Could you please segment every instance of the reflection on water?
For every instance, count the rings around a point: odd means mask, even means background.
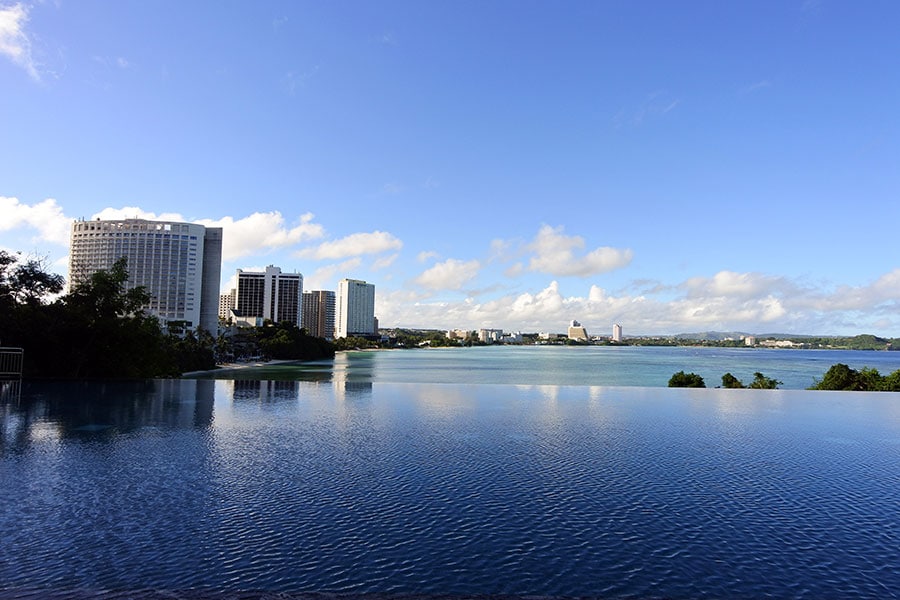
[[[0,596],[65,591],[129,594],[131,590],[163,590],[167,594],[263,592],[267,593],[500,594],[623,597],[889,597],[900,589],[897,492],[900,457],[900,416],[895,395],[787,391],[378,383],[339,369],[327,380],[153,381],[140,383],[28,384],[0,404]]]
[[[22,383],[20,393],[15,399],[5,399],[0,408],[3,412],[0,422],[0,454],[10,450],[23,451],[31,442],[50,437],[79,439],[127,434],[146,428],[204,428],[210,426],[213,420],[214,382],[199,380],[157,380],[155,381],[90,383],[86,382]]]

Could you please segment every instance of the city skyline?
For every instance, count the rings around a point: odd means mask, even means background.
[[[223,228],[222,292],[237,269],[260,272],[271,263],[303,274],[305,289],[336,290],[341,278],[363,279],[378,286],[375,311],[382,327],[556,331],[574,318],[599,331],[621,322],[632,336],[695,331],[900,336],[900,261],[890,247],[900,214],[900,124],[895,115],[900,93],[895,74],[900,43],[893,28],[900,6],[885,2],[854,5],[820,1],[700,4],[574,2],[563,6],[500,1],[480,4],[388,2],[375,5],[274,2],[226,6],[215,3],[0,2],[0,78],[4,144],[0,144],[0,249],[48,256],[54,271],[67,275],[69,233],[74,220],[143,218]]]

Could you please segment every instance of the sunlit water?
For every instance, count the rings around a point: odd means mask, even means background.
[[[137,384],[31,384],[5,389],[0,410],[0,598],[163,593],[170,598],[253,590],[290,595],[314,592],[361,594],[500,594],[562,596],[716,598],[746,597],[891,598],[900,594],[900,395],[884,393],[673,389],[630,387],[391,383],[347,377],[339,368],[325,381],[154,381]]]

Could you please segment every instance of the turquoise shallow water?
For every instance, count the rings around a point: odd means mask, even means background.
[[[897,394],[501,384],[394,383],[336,375],[326,381],[206,380],[46,384],[30,383],[0,400],[0,597],[251,597],[315,593],[433,595],[519,595],[620,598],[896,598],[900,589],[900,510],[900,405]]]
[[[451,383],[665,387],[672,374],[680,370],[701,374],[709,388],[720,385],[722,375],[729,372],[748,384],[756,371],[783,382],[782,389],[807,389],[835,363],[844,363],[855,369],[866,367],[875,368],[885,375],[900,368],[900,352],[891,352],[738,348],[597,346],[581,347],[549,346],[496,346],[487,347],[376,351],[339,353],[335,360],[309,364],[276,366],[239,373],[222,373],[223,378],[295,379],[313,381],[338,380],[405,383]]]

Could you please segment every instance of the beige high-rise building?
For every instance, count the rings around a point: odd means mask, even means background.
[[[589,339],[585,328],[576,320],[572,320],[568,328],[567,335],[570,340],[586,341]]]
[[[69,285],[73,287],[90,279],[91,275],[99,270],[108,270],[120,258],[126,258],[129,278],[125,285],[129,289],[142,285],[152,297],[147,309],[163,322],[184,321],[190,328],[199,326],[213,333],[217,332],[222,249],[222,228],[206,228],[198,224],[138,219],[108,220],[97,219],[92,221],[79,220],[72,224],[69,266]]]
[[[303,292],[302,311],[302,325],[310,336],[332,339],[334,335],[336,296],[334,291],[320,290]]]

